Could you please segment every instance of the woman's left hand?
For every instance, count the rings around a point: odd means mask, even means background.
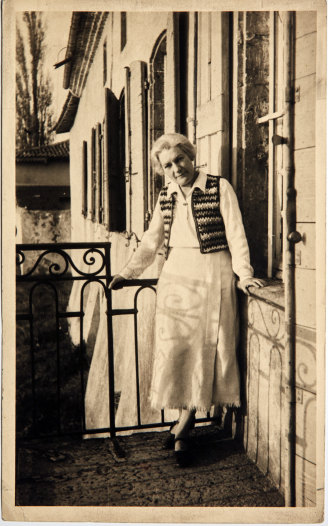
[[[251,278],[247,278],[241,281],[237,281],[237,287],[241,290],[246,294],[249,295],[250,293],[248,289],[250,288],[248,287],[253,287],[260,288],[265,286],[265,283],[261,280],[257,278],[253,277]]]

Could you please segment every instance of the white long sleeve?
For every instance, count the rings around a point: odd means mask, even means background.
[[[158,250],[162,245],[164,241],[164,230],[162,213],[161,213],[159,201],[158,201],[154,210],[153,216],[148,229],[143,235],[140,244],[124,268],[118,273],[125,279],[135,279],[139,277],[146,268],[152,264],[156,256]]]
[[[226,179],[220,178],[220,210],[224,221],[227,240],[232,258],[232,266],[234,273],[238,276],[241,281],[247,278],[253,277],[254,271],[250,263],[249,249],[237,197],[230,183]]]
[[[230,183],[226,179],[220,178],[220,210],[224,221],[226,234],[227,239],[232,258],[232,265],[234,273],[242,280],[253,276],[253,269],[250,264],[250,259],[249,250],[237,197]],[[164,239],[164,224],[159,202],[157,202],[149,228],[144,234],[139,246],[127,264],[119,274],[126,279],[133,279],[139,277],[146,268],[152,264],[156,256],[158,249],[163,245]],[[191,192],[189,196],[183,203],[181,197],[177,200],[176,207],[182,210],[175,211],[174,218],[174,225],[172,228],[170,246],[181,247],[199,247],[199,243],[193,218],[191,213],[188,213],[188,208],[191,208]],[[202,184],[205,188],[206,175],[202,174],[203,181]]]

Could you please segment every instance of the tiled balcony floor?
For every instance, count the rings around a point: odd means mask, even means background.
[[[221,432],[213,426],[194,429],[192,440],[194,459],[190,467],[182,469],[176,465],[172,452],[163,450],[162,445],[166,433],[158,432],[140,433],[128,436],[123,436],[118,439],[126,455],[123,459],[117,456],[110,439],[77,440],[71,438],[24,442],[19,445],[17,455],[16,505],[27,506],[216,506],[255,506],[259,507],[276,506],[284,506],[283,496],[246,456],[239,444],[230,439],[224,439]]]

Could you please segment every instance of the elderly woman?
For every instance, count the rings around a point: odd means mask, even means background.
[[[262,287],[263,283],[254,277],[250,262],[248,245],[236,196],[229,182],[221,177],[208,175],[194,167],[195,148],[184,135],[172,133],[161,136],[154,144],[151,154],[152,163],[157,172],[165,175],[166,183],[160,193],[149,228],[145,233],[138,248],[124,269],[112,279],[110,287],[114,287],[123,279],[136,278],[152,263],[159,248],[164,245],[165,262],[158,282],[155,325],[155,349],[153,375],[150,396],[152,407],[159,409],[179,409],[179,419],[172,427],[166,445],[174,447],[177,462],[181,467],[189,464],[188,432],[193,425],[196,410],[209,411],[212,406],[240,406],[239,374],[236,353],[238,334],[238,321],[236,297],[236,274],[239,279],[238,285],[247,295],[249,286]]]

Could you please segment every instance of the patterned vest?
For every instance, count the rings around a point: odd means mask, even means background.
[[[207,175],[207,179],[205,192],[196,187],[193,192],[191,200],[193,217],[195,222],[196,230],[200,246],[200,253],[209,253],[227,249],[228,247],[223,219],[220,210],[220,177]],[[159,196],[159,200],[164,222],[164,247],[165,257],[168,257],[169,244],[172,224],[173,220],[173,213],[175,202],[176,191],[168,197],[167,186],[162,188]]]

